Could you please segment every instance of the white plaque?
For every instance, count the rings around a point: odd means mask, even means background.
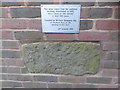
[[[80,25],[80,11],[81,5],[66,5],[62,4],[64,5],[41,5],[41,13],[42,17],[41,15],[42,21],[42,32],[47,33],[79,33],[80,29],[79,31]]]

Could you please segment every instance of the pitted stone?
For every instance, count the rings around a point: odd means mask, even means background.
[[[57,74],[74,75],[75,75],[94,74],[98,72],[99,68],[100,53],[99,46],[98,44],[92,43],[74,42],[38,42],[40,43],[27,44],[22,46],[23,50],[23,58],[25,62],[27,69],[28,67],[29,72],[34,73],[42,73]]]

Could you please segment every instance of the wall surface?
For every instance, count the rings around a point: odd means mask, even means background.
[[[1,68],[2,66],[2,74],[1,72],[2,78],[2,87],[5,88],[5,87],[12,88],[118,88],[118,31],[119,29],[118,24],[120,16],[119,12],[120,8],[118,8],[118,3],[108,2],[76,2],[78,3],[72,2],[62,2],[65,4],[80,4],[82,5],[80,22],[81,22],[80,34],[46,34],[42,33],[41,18],[41,4],[58,4],[58,2],[53,1],[55,2],[2,2],[0,8],[2,11],[2,16],[0,16],[0,18],[2,22],[2,26],[0,26],[0,34],[2,34],[2,38],[1,36],[0,38],[2,41],[0,49],[2,50],[2,57],[1,59],[2,63]],[[100,62],[99,71],[95,74],[93,75],[89,74],[81,76],[67,75],[53,74],[31,73],[29,72],[23,59],[23,55],[22,46],[25,44],[29,44],[39,42],[55,42],[53,41],[60,42],[86,42],[86,43],[90,42],[100,44]]]

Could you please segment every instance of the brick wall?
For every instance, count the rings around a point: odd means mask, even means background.
[[[54,4],[59,2],[2,2],[2,4],[0,7],[2,11],[2,15],[0,17],[2,24],[0,27],[0,34],[2,34],[2,38],[1,36],[0,38],[2,41],[0,49],[2,50],[2,59],[1,57],[2,64],[1,66],[2,70],[2,74],[1,72],[2,78],[2,87],[19,88],[17,87],[28,88],[117,88],[118,86],[118,34],[119,26],[118,28],[119,18],[120,16],[118,12],[120,8],[118,8],[118,3],[108,2],[77,2],[77,4],[81,4],[82,5],[81,14],[81,21],[80,19],[81,24],[80,33],[78,34],[43,34],[41,31],[42,27],[41,26],[41,16],[40,5],[44,3],[45,4]],[[47,74],[33,74],[29,73],[26,67],[22,58],[22,56],[21,45],[24,44],[36,42],[40,42],[42,41],[59,41],[88,42],[92,42],[99,43],[101,46],[100,68],[99,72],[95,75],[76,76]],[[76,4],[76,2],[62,2],[65,4]]]

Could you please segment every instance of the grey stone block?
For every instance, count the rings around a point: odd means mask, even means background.
[[[35,40],[39,39],[40,41],[43,37],[42,38],[42,33],[39,31],[29,31],[25,30],[27,31],[16,31],[14,32],[15,36],[16,39],[19,40],[31,39]]]
[[[18,8],[13,8],[9,9],[11,10],[11,16],[14,18],[31,18],[40,17],[41,13],[40,15],[41,9],[40,8],[28,7],[20,7]]]
[[[29,72],[34,73],[49,73],[58,74],[75,75],[93,74],[95,74],[99,69],[99,60],[100,56],[99,45],[94,44],[90,43],[72,42],[42,42],[38,43],[24,45],[22,46],[23,50],[23,58],[25,62],[27,69],[28,67]]]
[[[58,80],[59,79],[55,76],[48,76],[42,75],[44,76],[40,75],[38,76],[34,76],[34,80],[36,81],[49,82],[57,82]]]
[[[112,78],[99,77],[98,78],[96,77],[88,77],[87,79],[87,83],[94,83],[98,84],[96,83],[101,84],[110,84],[112,80]]]

